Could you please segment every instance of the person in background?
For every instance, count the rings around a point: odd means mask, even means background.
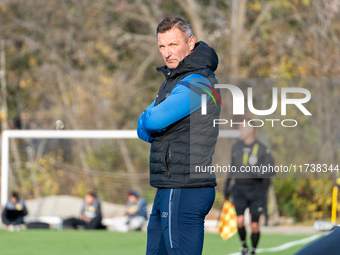
[[[147,203],[145,199],[139,196],[138,192],[134,190],[131,190],[128,194],[127,199],[128,199],[126,207],[126,213],[128,221],[127,220],[127,225],[130,231],[131,230],[140,230],[142,226],[143,226],[147,219]]]
[[[2,213],[2,221],[6,226],[6,230],[9,231],[13,231],[19,225],[24,223],[23,217],[27,215],[28,214],[25,203],[24,199],[20,198],[18,192],[14,191],[12,191],[11,195]]]
[[[260,237],[259,220],[260,216],[264,209],[264,203],[266,203],[266,183],[268,186],[268,182],[264,177],[270,177],[272,174],[266,176],[256,173],[254,174],[240,171],[247,166],[274,166],[274,161],[269,149],[267,148],[255,138],[255,128],[248,125],[249,118],[245,118],[243,121],[245,125],[239,124],[240,140],[233,145],[232,154],[232,161],[231,165],[237,167],[237,173],[228,173],[225,185],[225,199],[228,200],[232,192],[233,202],[235,207],[237,216],[238,233],[241,241],[241,254],[244,255],[248,254],[249,250],[246,241],[246,229],[244,225],[244,213],[247,207],[249,208],[251,216],[251,228],[252,232],[251,236],[252,248],[249,254],[255,254]],[[234,184],[230,181],[234,178]]]
[[[132,190],[128,192],[127,197],[127,202],[125,210],[125,216],[123,217],[118,217],[114,218],[114,223],[113,225],[115,230],[121,232],[125,232],[137,230],[141,230],[142,226],[146,223],[147,219],[147,204],[146,200],[142,197],[140,197],[137,191],[133,190]]]
[[[86,229],[106,229],[106,227],[101,223],[102,217],[100,202],[96,196],[96,192],[89,192],[85,195],[84,200],[81,212],[80,217],[79,219],[75,218],[71,218],[67,219],[63,222],[63,227],[66,228],[70,228],[77,229],[79,225],[80,226],[84,227]]]

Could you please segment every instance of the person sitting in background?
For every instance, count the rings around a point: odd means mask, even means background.
[[[75,218],[71,218],[67,219],[63,222],[63,226],[66,228],[70,228],[77,229],[79,225],[80,226],[84,227],[86,229],[103,229],[107,228],[105,226],[101,224],[102,216],[101,210],[100,203],[96,196],[95,192],[88,192],[85,196],[80,217],[80,219]]]
[[[126,214],[128,219],[127,223],[129,230],[140,230],[144,223],[146,222],[147,218],[147,203],[145,199],[139,196],[138,192],[134,190],[131,190],[128,194],[127,199],[128,199],[126,207]]]
[[[146,200],[142,197],[139,197],[138,191],[132,190],[128,192],[127,197],[127,202],[125,210],[126,217],[116,217],[114,220],[114,229],[120,232],[125,232],[137,230],[140,230],[147,220],[147,204]]]
[[[2,213],[2,222],[6,225],[6,229],[9,231],[13,231],[15,227],[13,226],[16,226],[20,224],[24,224],[23,217],[27,215],[28,213],[26,208],[24,199],[20,198],[18,192],[14,191],[13,191]]]

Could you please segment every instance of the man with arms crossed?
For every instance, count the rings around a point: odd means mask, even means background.
[[[165,75],[165,81],[161,86],[155,101],[143,112],[138,121],[138,137],[151,143],[150,160],[150,182],[151,186],[158,188],[148,226],[147,255],[171,255],[175,254],[188,255],[198,255],[202,253],[204,234],[204,220],[214,203],[216,182],[214,174],[195,173],[195,166],[210,166],[218,134],[218,127],[213,127],[213,119],[219,119],[220,105],[215,105],[213,99],[208,95],[214,93],[219,94],[219,90],[213,88],[217,81],[214,73],[218,64],[218,58],[214,50],[202,41],[196,43],[196,39],[192,33],[189,23],[180,17],[170,17],[163,20],[157,27],[158,48],[165,62],[165,66],[156,69]],[[202,85],[207,92],[207,114],[201,115],[201,105]]]

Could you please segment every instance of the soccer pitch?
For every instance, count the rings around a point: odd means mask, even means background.
[[[9,255],[61,255],[73,255],[78,254],[87,255],[99,254],[104,255],[108,254],[113,255],[132,255],[145,254],[146,237],[146,233],[140,232],[121,233],[104,231],[73,231],[71,230],[59,232],[54,230],[26,230],[18,232],[7,232],[1,229],[0,234],[0,254]],[[206,234],[203,255],[225,255],[238,252],[239,246],[239,241],[237,235],[229,240],[223,241],[218,234]],[[266,248],[275,247],[290,242],[302,239],[311,235],[296,235],[274,234],[263,234],[260,240],[260,244],[258,248]],[[293,254],[306,244],[296,246],[280,251],[269,253],[259,253],[264,254],[286,255]]]

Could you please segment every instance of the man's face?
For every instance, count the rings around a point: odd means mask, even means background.
[[[138,198],[133,195],[128,195],[128,197],[127,198],[130,203],[135,204],[137,203],[138,199]]]
[[[249,138],[254,136],[254,128],[249,126],[250,125],[246,125],[245,128],[243,125],[239,125],[239,130],[241,134],[240,135],[240,140],[244,141],[245,140]]]
[[[16,203],[17,205],[18,200],[14,197],[10,197],[10,199],[11,203],[15,205]]]
[[[179,62],[182,60],[194,50],[196,39],[193,35],[189,38],[186,37],[186,34],[176,27],[175,27],[163,33],[158,33],[158,45],[160,53],[161,53],[165,63],[171,70],[177,67]]]
[[[86,204],[89,205],[93,204],[93,203],[95,199],[92,195],[88,194],[86,194],[84,199]]]

